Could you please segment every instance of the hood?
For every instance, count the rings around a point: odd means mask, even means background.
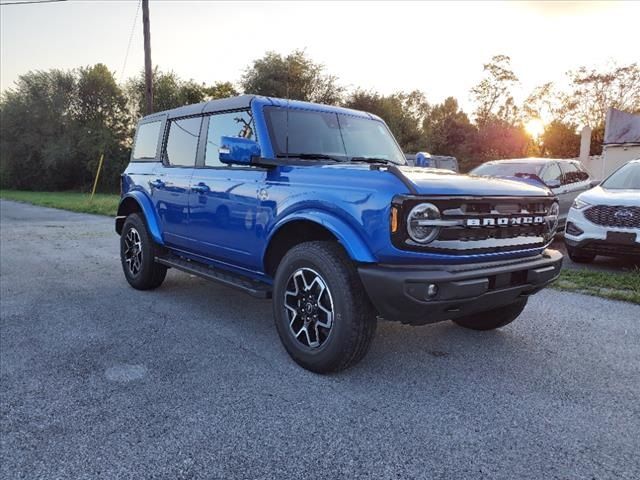
[[[599,186],[582,193],[577,197],[590,204],[595,205],[626,206],[636,206],[640,207],[640,192],[636,189],[608,189]]]
[[[500,178],[458,174],[446,170],[406,167],[400,166],[398,170],[408,183],[412,185],[419,194],[430,195],[461,195],[484,196],[554,196],[548,188],[522,181],[521,179],[515,180],[500,179]]]

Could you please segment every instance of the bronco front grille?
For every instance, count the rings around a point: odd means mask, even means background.
[[[640,207],[609,206],[605,205],[597,205],[588,208],[583,214],[588,220],[597,225],[606,226],[628,228],[640,228]]]
[[[393,244],[399,248],[428,252],[451,254],[470,254],[503,252],[543,247],[551,240],[551,227],[548,216],[555,197],[417,197],[400,197],[393,203],[404,213],[399,215],[400,223],[397,235],[392,237]],[[448,224],[440,228],[438,236],[431,242],[425,245],[414,242],[406,233],[406,216],[415,205],[424,202],[432,203],[440,210],[441,220]]]

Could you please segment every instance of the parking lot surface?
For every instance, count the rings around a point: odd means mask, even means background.
[[[160,289],[144,293],[130,288],[120,273],[117,238],[111,219],[1,201],[0,324],[0,478],[13,479],[284,478],[579,479],[638,479],[640,475],[640,306],[546,289],[531,299],[521,318],[498,332],[466,331],[448,322],[418,328],[382,321],[369,354],[359,365],[338,375],[318,376],[295,366],[281,346],[273,324],[270,303],[172,270]]]

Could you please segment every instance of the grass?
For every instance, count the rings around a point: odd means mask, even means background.
[[[607,272],[587,270],[575,270],[563,269],[559,279],[550,286],[559,290],[576,292],[610,299],[619,300],[640,304],[640,269],[623,272]]]
[[[0,190],[0,198],[10,200],[19,201],[42,206],[62,209],[76,212],[105,215],[114,217],[116,214],[120,196],[116,194],[96,194],[92,201],[89,194],[76,192],[40,192],[9,190]]]

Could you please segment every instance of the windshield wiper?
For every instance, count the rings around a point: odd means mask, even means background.
[[[353,162],[377,163],[382,163],[389,164],[394,163],[390,161],[390,160],[382,158],[373,157],[355,156],[357,157],[351,157],[350,161]]]
[[[324,160],[322,159],[337,161],[342,161],[337,158],[330,155],[319,153],[289,153],[287,154],[277,154],[277,158],[287,158],[291,157],[296,158],[314,160],[312,159]]]

